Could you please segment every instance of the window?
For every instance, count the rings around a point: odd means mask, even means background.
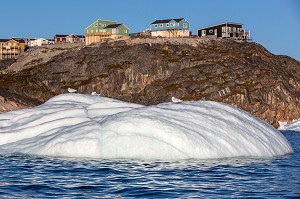
[[[209,33],[213,33],[213,29],[211,29],[210,28]]]
[[[174,23],[170,23],[170,26],[173,27],[176,25]]]
[[[183,23],[183,28],[188,28],[188,27],[187,23]]]
[[[129,31],[125,30],[124,29],[124,33],[127,33]]]
[[[206,30],[202,30],[202,36],[205,36],[206,34]]]
[[[163,27],[163,24],[160,24],[160,27]]]
[[[154,24],[154,27],[157,28],[159,26],[156,24]]]

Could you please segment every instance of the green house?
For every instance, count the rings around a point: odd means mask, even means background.
[[[104,39],[114,39],[126,36],[129,36],[129,28],[127,27],[123,24],[118,24],[117,25],[115,21],[105,20],[96,20],[95,22],[90,25],[85,29],[86,45],[93,43],[101,42]]]
[[[95,22],[88,26],[85,30],[86,35],[88,33],[90,33],[105,32],[104,28],[108,26],[108,25],[115,24],[117,23],[115,21],[105,20],[96,20]]]
[[[123,24],[111,24],[104,28],[106,31],[107,32],[111,32],[113,36],[114,35],[121,35],[128,36],[129,34],[129,28],[127,27]]]

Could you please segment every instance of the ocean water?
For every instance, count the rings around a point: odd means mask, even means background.
[[[156,162],[137,160],[110,160],[88,159],[73,159],[35,156],[20,154],[0,155],[0,198],[137,198],[251,198],[300,198],[300,132],[282,131],[292,145],[294,150],[293,154],[271,158],[233,158],[206,160],[185,160],[169,162],[160,161]]]

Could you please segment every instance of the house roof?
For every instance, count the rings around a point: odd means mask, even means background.
[[[229,22],[226,22],[218,24],[212,26],[202,27],[204,28],[199,28],[198,30],[210,28],[217,26],[229,24],[240,25],[244,26],[242,25],[244,24],[239,23]]]
[[[153,24],[166,23],[170,22],[172,19],[166,19],[164,20],[157,20],[152,23]]]
[[[14,39],[0,39],[0,42],[10,42],[23,43],[23,42],[20,42]],[[24,42],[24,43],[25,43],[26,42]]]
[[[167,23],[168,23],[173,20],[177,22],[179,22],[183,20],[185,18],[180,18],[176,19],[171,19],[157,20],[150,24],[152,24]]]
[[[78,38],[78,36],[73,34],[71,34],[67,36],[67,38],[74,37],[74,38]]]
[[[184,18],[180,18],[178,19],[173,19],[174,21],[179,22],[183,20],[184,20]]]
[[[107,26],[106,25],[105,29],[108,28],[117,28],[122,25],[128,29],[129,30],[130,30],[126,25],[122,24],[111,24]]]
[[[123,24],[111,24],[105,27],[106,28],[116,28],[122,25]]]
[[[87,27],[85,29],[89,28],[90,26],[99,21],[112,22],[114,25],[116,22],[117,21],[106,20],[98,19],[95,21]]]
[[[48,39],[41,38],[37,38],[33,40],[30,41],[42,40],[45,41]]]
[[[20,43],[25,43],[25,40],[22,38],[12,38],[12,40],[14,40]]]
[[[21,38],[13,37],[12,39],[17,41],[22,40],[27,41],[34,40],[36,39],[28,38]]]
[[[73,34],[67,35],[61,35],[57,34],[53,37],[69,37],[73,35],[74,36],[80,38],[85,38],[85,36],[83,35],[77,35]]]
[[[57,34],[53,37],[67,37],[69,35],[63,35]]]
[[[10,40],[11,39],[0,39],[0,42],[6,42]]]

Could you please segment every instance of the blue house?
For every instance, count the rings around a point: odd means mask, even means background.
[[[190,36],[189,23],[186,19],[182,18],[178,18],[180,19],[173,19],[157,20],[152,23],[151,24],[150,26],[151,36],[172,37],[186,37]]]

